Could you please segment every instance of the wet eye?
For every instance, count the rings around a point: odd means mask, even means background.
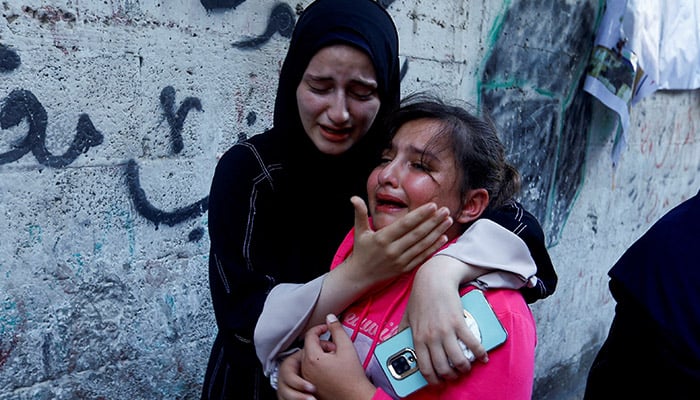
[[[430,172],[431,172],[431,170],[427,164],[420,162],[415,162],[411,164],[412,167],[416,169],[427,173]]]
[[[375,87],[364,85],[358,84],[360,85],[354,85],[349,88],[348,92],[351,96],[360,100],[369,100],[376,96],[377,91]]]
[[[388,164],[393,160],[390,157],[386,156],[382,156],[379,163],[380,165],[384,165]]]
[[[317,93],[327,93],[333,89],[330,85],[325,85],[319,82],[307,82],[308,86],[312,92]]]
[[[376,92],[373,90],[369,90],[371,91],[352,91],[350,92],[352,96],[360,100],[369,100],[373,98]]]

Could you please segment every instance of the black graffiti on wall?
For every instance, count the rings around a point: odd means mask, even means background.
[[[200,0],[200,1],[204,8],[208,10],[223,9],[235,9],[239,5],[246,1],[244,0]],[[387,8],[396,0],[378,0],[377,2],[385,8]]]
[[[50,153],[46,147],[46,131],[48,122],[47,111],[32,92],[18,89],[12,91],[2,102],[0,109],[0,129],[8,129],[19,125],[23,120],[27,120],[28,130],[26,136],[11,146],[11,150],[0,153],[0,165],[9,163],[18,160],[31,151],[39,163],[48,167],[60,168],[70,164],[81,154],[87,152],[89,148],[101,144],[103,139],[101,133],[96,130],[87,114],[81,114],[78,120],[75,136],[67,151],[62,155],[57,156]],[[21,61],[19,56],[14,50],[0,43],[0,72],[11,72],[20,66]]]
[[[277,33],[286,38],[291,38],[292,33],[295,23],[295,16],[294,12],[290,6],[284,3],[280,3],[274,7],[268,20],[268,23],[264,33],[259,36],[233,43],[233,48],[250,49],[258,48],[265,43],[276,33]]]
[[[13,50],[7,47],[0,43],[0,73],[4,72],[8,72],[13,70],[19,67],[20,63],[20,58],[18,54]]]
[[[15,161],[31,151],[41,164],[56,168],[66,167],[80,154],[85,152],[91,147],[101,144],[104,137],[94,127],[87,114],[81,114],[79,118],[76,137],[66,153],[60,156],[50,154],[45,145],[47,123],[48,119],[46,110],[31,92],[24,90],[12,91],[4,100],[0,115],[0,127],[7,129],[18,125],[26,119],[29,126],[29,132],[25,138],[12,146],[11,150],[0,154],[0,164]],[[208,203],[208,196],[190,205],[178,208],[172,211],[164,211],[151,204],[140,183],[139,166],[133,158],[126,163],[126,180],[129,193],[136,210],[141,216],[154,223],[157,229],[160,224],[172,226],[197,217],[207,211]],[[160,92],[160,100],[164,117],[169,126],[170,142],[173,153],[179,154],[184,146],[182,135],[182,129],[189,111],[193,110],[202,111],[201,101],[195,97],[186,97],[176,110],[175,103],[175,89],[169,85]],[[235,43],[234,47],[245,49],[254,49],[265,43],[276,33],[288,38],[291,36],[295,21],[294,11],[286,4],[280,3],[272,9],[265,32],[261,36]],[[0,44],[0,72],[10,71],[19,67],[19,58],[15,52]],[[243,1],[203,1],[204,8],[235,7]],[[197,228],[189,234],[189,241],[200,240],[203,235],[203,228]],[[254,124],[257,114],[250,112],[247,117],[248,125]],[[242,131],[238,136],[239,140],[245,140],[246,134]]]
[[[538,2],[515,0],[510,6],[496,30],[497,34],[484,68],[480,93],[482,104],[492,115],[502,132],[510,158],[518,167],[523,177],[523,204],[542,222],[550,244],[556,243],[583,181],[586,149],[591,110],[590,98],[581,90],[586,65],[594,42],[596,12],[588,2],[575,3],[550,0]],[[533,23],[535,18],[549,22],[545,24]]]
[[[523,202],[543,223],[551,242],[558,236],[583,180],[583,162],[587,141],[587,125],[590,106],[579,87],[594,34],[595,12],[588,3],[568,4],[550,0],[538,4],[514,0],[502,18],[484,66],[480,89],[481,102],[492,114],[504,132],[504,141],[510,146],[509,153],[523,174],[524,182]],[[44,144],[46,133],[46,111],[30,91],[16,90],[6,98],[0,111],[0,122],[3,128],[15,126],[23,119],[31,122],[28,135],[9,151],[0,154],[0,163],[12,162],[31,151],[42,164],[54,167],[66,166],[81,153],[102,142],[102,137],[85,113],[80,116],[75,140],[66,154],[59,156],[49,154]],[[127,162],[126,171],[128,189],[137,212],[157,226],[161,224],[172,226],[198,217],[207,211],[207,198],[171,211],[163,211],[151,204],[140,184],[139,167],[135,160]],[[178,155],[184,147],[182,132],[189,111],[202,111],[201,101],[195,97],[187,97],[176,107],[175,89],[169,86],[161,90],[160,97],[163,114],[168,123],[171,151]],[[257,37],[232,44],[243,50],[254,50],[265,44],[276,32],[288,38],[293,28],[295,14],[289,5],[281,3],[272,9],[263,34]],[[8,47],[0,46],[0,72],[15,69],[19,66],[19,57]],[[550,19],[551,24],[531,24],[534,17]],[[232,9],[243,2],[218,2]],[[195,230],[190,235],[190,240],[198,240],[202,232]],[[408,60],[402,64],[402,78],[407,74]],[[239,131],[238,137],[241,141],[248,135]],[[248,115],[249,120],[255,121],[255,112]],[[386,7],[394,1],[380,1]],[[550,35],[553,29],[563,34]],[[572,18],[579,23],[571,24]]]
[[[189,97],[185,98],[179,108],[175,111],[175,88],[168,86],[161,91],[160,98],[161,105],[163,109],[163,113],[170,127],[170,136],[172,148],[174,153],[178,154],[182,151],[183,147],[182,131],[184,122],[190,110],[195,109],[202,112],[201,101],[195,97]]]
[[[203,214],[208,209],[208,196],[188,206],[181,207],[173,211],[163,211],[154,206],[150,203],[146,194],[140,184],[139,167],[134,159],[128,161],[126,169],[126,179],[130,197],[138,213],[145,218],[155,224],[157,228],[160,223],[170,226],[172,226],[197,217]]]
[[[48,153],[44,143],[46,134],[47,114],[45,109],[31,92],[20,90],[12,92],[5,100],[0,117],[3,129],[18,125],[25,118],[29,123],[29,134],[10,151],[0,154],[0,163],[9,163],[32,151],[39,162],[45,165],[58,168],[68,165],[81,153],[86,152],[90,147],[102,144],[102,136],[94,127],[86,114],[80,115],[76,137],[68,151],[63,156],[54,156]],[[155,225],[157,229],[160,224],[173,226],[201,216],[208,208],[208,195],[195,203],[168,211],[160,209],[151,203],[148,196],[141,185],[138,163],[132,159],[126,163],[125,172],[128,193],[137,213]],[[161,90],[159,97],[163,115],[169,126],[169,136],[171,149],[174,154],[179,154],[184,148],[182,129],[191,110],[202,111],[202,103],[198,97],[187,97],[176,107],[176,90],[170,85]],[[273,8],[264,34],[259,37],[234,44],[235,47],[247,50],[254,49],[262,45],[276,32],[289,39],[295,22],[293,10],[287,5],[282,3]],[[16,69],[19,64],[19,58],[16,53],[5,46],[0,46],[0,61],[2,70]],[[189,233],[189,241],[199,241],[203,236],[204,232],[202,228],[197,228]],[[255,111],[250,111],[246,117],[247,126],[251,126],[258,120]],[[408,61],[404,61],[401,71],[402,78],[406,75],[408,68]],[[237,140],[245,140],[247,136],[245,132],[239,132]]]
[[[208,208],[208,196],[190,205],[178,208],[172,211],[164,211],[154,206],[149,200],[140,183],[139,167],[136,161],[132,159],[127,162],[126,171],[126,178],[127,186],[131,200],[136,210],[140,215],[155,224],[156,230],[160,224],[173,226],[202,215]],[[171,86],[167,86],[160,92],[160,100],[165,118],[169,125],[171,148],[175,154],[179,154],[184,146],[182,135],[183,126],[188,114],[192,110],[202,111],[201,100],[195,97],[186,97],[175,111],[175,89]],[[188,240],[197,241],[203,237],[204,231],[200,226],[189,233]]]
[[[294,10],[287,3],[278,3],[272,8],[265,31],[261,35],[233,43],[233,47],[244,49],[253,49],[258,48],[268,41],[275,33],[279,33],[282,37],[290,38],[294,27],[296,18]],[[208,10],[227,9],[234,9],[241,4],[246,0],[200,0],[204,8]]]
[[[208,10],[223,9],[234,9],[246,0],[200,0],[204,8]]]
[[[271,11],[265,31],[261,35],[232,43],[233,47],[244,49],[254,49],[258,48],[268,41],[276,32],[286,38],[291,38],[292,33],[295,25],[296,15],[293,9],[287,3],[278,3]],[[201,0],[202,5],[208,10],[217,9],[234,9],[246,0]],[[377,2],[386,9],[395,0],[381,0]]]
[[[155,224],[156,228],[161,224],[173,226],[202,215],[208,208],[208,196],[190,205],[178,208],[172,211],[165,211],[158,208],[150,202],[140,183],[139,166],[135,160],[131,160],[127,163],[126,172],[126,179],[130,197],[138,213],[145,218]],[[188,113],[193,109],[202,111],[201,102],[197,97],[186,97],[175,111],[175,89],[169,85],[161,91],[160,98],[163,113],[170,127],[170,136],[173,153],[179,154],[183,148],[182,129]],[[259,36],[233,43],[233,47],[248,50],[256,49],[265,44],[275,33],[279,33],[282,37],[290,38],[295,24],[295,14],[292,8],[284,3],[279,3],[272,10],[264,33]],[[221,8],[234,8],[244,1],[202,0],[203,6],[208,9]],[[200,227],[189,233],[189,241],[198,241],[203,235],[203,231]],[[250,111],[246,118],[248,126],[253,125],[257,118],[255,112]],[[406,75],[408,68],[408,60],[402,64],[401,77]],[[244,140],[247,136],[244,132],[240,132],[237,140]],[[379,1],[386,8],[393,0]]]
[[[3,101],[0,111],[0,128],[7,129],[17,126],[24,120],[28,123],[28,131],[25,137],[11,146],[12,150],[0,153],[0,165],[15,161],[31,152],[40,164],[54,168],[61,168],[70,164],[81,154],[87,152],[90,148],[101,144],[103,140],[102,134],[96,130],[87,114],[80,114],[76,128],[76,135],[66,152],[61,155],[52,155],[46,147],[46,132],[48,121],[47,112],[31,91],[17,89],[12,91]]]

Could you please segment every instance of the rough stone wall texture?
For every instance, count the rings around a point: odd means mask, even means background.
[[[94,2],[67,0],[0,0],[0,221],[0,399],[111,399],[198,398],[215,327],[207,283],[207,193],[217,157],[238,140],[261,132],[270,125],[277,76],[298,9],[310,1],[180,0],[114,0]],[[700,146],[696,127],[700,120],[700,91],[658,92],[633,107],[629,146],[616,170],[609,159],[615,130],[612,115],[580,89],[601,8],[601,1],[548,1],[382,0],[400,29],[404,94],[422,88],[487,106],[501,128],[511,157],[521,169],[526,183],[522,201],[541,220],[561,282],[554,296],[534,305],[538,336],[535,399],[579,399],[590,361],[607,333],[614,305],[607,290],[607,269],[660,215],[699,190]]]

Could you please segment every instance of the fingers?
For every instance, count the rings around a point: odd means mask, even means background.
[[[461,374],[471,370],[471,361],[465,354],[466,347],[463,348],[462,345],[458,339],[450,340],[442,343],[442,348],[436,350],[441,352],[441,355],[446,356],[449,369],[441,365],[441,368],[436,368],[437,374],[441,376],[444,379],[455,379]]]
[[[277,394],[277,398],[280,400],[316,400],[313,394],[300,391],[295,388],[291,386],[284,385],[280,383],[278,387]],[[304,380],[300,378],[298,379]]]
[[[321,353],[328,353],[335,352],[340,346],[349,346],[354,348],[351,340],[334,314],[329,314],[326,318],[326,324],[317,325],[309,329],[305,336],[304,346],[305,353],[309,356],[315,356]],[[330,333],[332,340],[323,340],[319,337],[328,331]]]
[[[296,352],[285,359],[280,366],[279,370],[278,383],[277,398],[281,400],[312,400],[316,398],[312,395],[316,390],[315,386],[301,377],[301,352]]]
[[[414,327],[414,342],[419,366],[421,373],[429,383],[433,384],[446,380],[456,379],[462,374],[470,371],[472,366],[472,360],[465,355],[465,350],[470,346],[481,356],[478,352],[484,350],[479,340],[466,325],[462,316],[458,314],[457,319],[452,319],[446,316],[440,319],[441,324],[425,326],[419,323]],[[466,344],[460,343],[460,334]]]
[[[319,324],[309,328],[305,335],[306,338],[311,337],[311,338],[315,337],[320,340],[320,336],[321,336],[329,330],[325,324]]]
[[[435,203],[427,203],[413,210],[397,221],[388,226],[392,228],[385,230],[397,237],[407,236],[413,239],[414,242],[425,236],[431,231],[435,229],[439,224],[449,218],[449,211],[445,206],[438,209]]]
[[[476,360],[479,360],[484,363],[488,363],[488,356],[487,352],[481,343],[481,340],[474,335],[469,328],[465,327],[460,327],[457,331],[458,337],[464,344],[473,354]]]
[[[329,330],[325,324],[320,324],[322,325],[317,325],[311,328],[306,332],[304,340],[304,353],[308,355],[313,355],[320,352],[324,352],[324,346],[321,342],[325,342],[320,339],[321,334],[322,335]]]
[[[331,335],[334,344],[338,347],[345,347],[350,346],[354,348],[352,341],[345,330],[343,329],[342,325],[334,314],[328,314],[326,318],[326,324],[327,328]]]
[[[323,351],[327,353],[334,352],[337,350],[337,346],[331,341],[324,340],[320,343]]]
[[[449,210],[443,207],[437,210],[429,204],[412,211],[405,216],[381,230],[377,231],[378,240],[394,248],[393,252],[401,255],[402,262],[408,271],[423,262],[433,253],[448,241],[444,233],[452,224],[452,219],[449,215]]]
[[[416,355],[420,372],[426,380],[431,385],[440,383],[440,380],[435,371],[433,367],[432,361],[430,356],[430,352],[427,347],[422,345],[416,344],[415,349]]]
[[[435,342],[428,345],[424,345],[415,349],[420,371],[426,380],[431,384],[435,384],[447,380],[457,379],[461,373],[469,372],[471,369],[471,363],[462,350],[457,339],[453,339],[446,342]]]
[[[443,246],[448,240],[447,236],[443,234],[437,234],[443,230],[443,226],[445,230],[451,225],[452,221],[450,218],[449,221],[445,221],[432,232],[413,247],[413,252],[409,251],[405,252],[407,256],[411,255],[415,252],[420,252],[412,257],[412,258],[407,264],[407,270],[410,270],[419,265],[420,265]],[[421,251],[420,250],[420,249],[425,249]]]
[[[357,196],[352,196],[350,199],[354,207],[355,212],[354,213],[355,218],[354,223],[356,232],[364,232],[370,230],[367,207],[363,199]]]

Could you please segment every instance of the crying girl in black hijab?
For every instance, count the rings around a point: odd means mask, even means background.
[[[253,330],[267,296],[272,287],[281,282],[306,282],[327,272],[335,249],[353,223],[353,209],[349,200],[352,195],[364,196],[366,178],[377,160],[385,141],[379,121],[399,104],[400,86],[397,31],[392,19],[384,8],[373,0],[317,0],[309,5],[298,18],[280,74],[272,128],[235,145],[226,152],[217,165],[210,192],[208,225],[210,238],[209,279],[218,332],[210,357],[202,393],[202,398],[272,399],[276,397],[261,369],[253,347]],[[338,59],[316,60],[315,55],[337,47],[344,52],[327,55],[350,54],[346,63]],[[316,68],[310,76],[307,70],[313,58]],[[301,121],[306,114],[311,121]],[[324,106],[332,111],[321,112]]]

